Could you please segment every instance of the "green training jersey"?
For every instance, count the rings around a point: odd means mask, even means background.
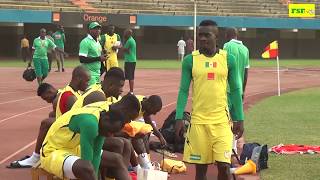
[[[56,45],[58,47],[62,49],[64,49],[65,38],[65,34],[64,33],[60,31],[57,31],[53,34],[54,42]]]
[[[97,42],[91,35],[88,35],[87,37],[83,39],[80,43],[79,52],[79,56],[90,57],[100,57],[101,55],[102,48],[98,40]],[[99,61],[95,61],[97,62],[87,63],[82,64],[90,71],[92,77],[93,76],[100,76],[100,74],[101,62]]]
[[[249,62],[249,51],[247,47],[243,45],[242,41],[241,41],[233,39],[228,42],[224,44],[224,50],[226,50],[228,54],[230,54],[234,56],[236,60],[237,64],[238,71],[239,75],[240,78],[239,78],[241,86],[242,92],[243,90],[243,85],[244,79],[245,69],[250,67]]]
[[[131,35],[130,39],[129,37],[124,46],[124,47],[129,49],[129,52],[125,52],[124,54],[124,58],[125,62],[136,62],[136,42]]]
[[[33,58],[46,59],[48,59],[47,54],[48,50],[51,49],[55,49],[56,47],[56,45],[49,39],[48,38],[42,39],[39,37],[35,39],[34,38],[33,47],[32,47],[34,50]]]

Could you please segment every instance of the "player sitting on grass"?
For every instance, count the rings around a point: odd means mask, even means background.
[[[49,118],[45,119],[41,122],[37,140],[35,150],[30,158],[27,156],[21,160],[17,161],[14,161],[7,167],[12,168],[27,168],[31,167],[39,161],[40,157],[39,152],[40,154],[40,149],[43,141],[50,127],[55,120],[55,119],[59,117],[63,114],[71,109],[73,105],[76,100],[81,98],[81,96],[78,92],[79,90],[82,91],[86,90],[90,76],[88,71],[82,66],[78,66],[73,70],[72,75],[72,79],[70,83],[64,88],[60,90],[58,90],[48,83],[44,83],[39,86],[37,94],[44,100],[49,103],[52,103],[53,111],[49,113]]]
[[[105,137],[111,133],[115,133],[121,130],[126,122],[126,120],[137,117],[140,109],[139,103],[136,97],[128,94],[122,98],[119,102],[106,106],[103,108],[94,104],[91,104],[82,108],[74,109],[63,115],[55,121],[49,130],[42,146],[41,157],[40,159],[42,168],[51,173],[61,178],[65,177],[71,179],[90,180],[94,180],[98,179],[98,170],[101,160],[103,163],[108,156],[104,151],[101,153],[102,147],[104,143]],[[126,180],[130,179],[126,166],[118,166],[113,172],[116,179]]]

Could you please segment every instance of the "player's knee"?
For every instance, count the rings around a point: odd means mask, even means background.
[[[230,164],[229,163],[221,162],[217,162],[217,165],[219,172],[224,173],[228,173],[230,170]]]
[[[93,166],[90,162],[85,160],[80,160],[80,158],[76,164],[77,164],[77,165],[73,167],[73,172],[74,170],[76,175],[76,173],[81,177],[83,177],[89,175],[95,174],[94,168]]]

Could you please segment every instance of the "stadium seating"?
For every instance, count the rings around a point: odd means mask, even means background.
[[[0,8],[32,9],[37,9],[57,11],[85,11],[110,13],[114,14],[121,13],[137,14],[141,13],[154,14],[181,15],[193,15],[194,9],[194,0],[132,0],[128,1],[110,0],[35,0],[31,1],[15,0],[1,0],[0,4]],[[288,11],[287,6],[282,3],[282,1],[276,0],[271,0],[267,1],[263,0],[197,0],[197,9],[198,15],[227,16],[245,16],[268,17],[288,17]],[[320,2],[316,0],[291,0],[290,3],[314,3],[319,7]],[[317,7],[316,13],[319,18],[320,11]],[[80,4],[85,2],[85,5],[78,5]]]

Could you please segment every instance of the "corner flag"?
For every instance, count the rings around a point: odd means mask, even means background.
[[[280,75],[279,58],[279,52],[278,54],[279,50],[278,43],[277,41],[274,41],[267,46],[262,54],[262,58],[268,59],[272,58],[276,58],[277,62],[277,71],[278,87],[278,95],[279,97],[281,93],[280,80]]]
[[[268,59],[273,58],[279,57],[278,56],[278,42],[276,41],[274,41],[267,46],[262,54],[262,58]]]

